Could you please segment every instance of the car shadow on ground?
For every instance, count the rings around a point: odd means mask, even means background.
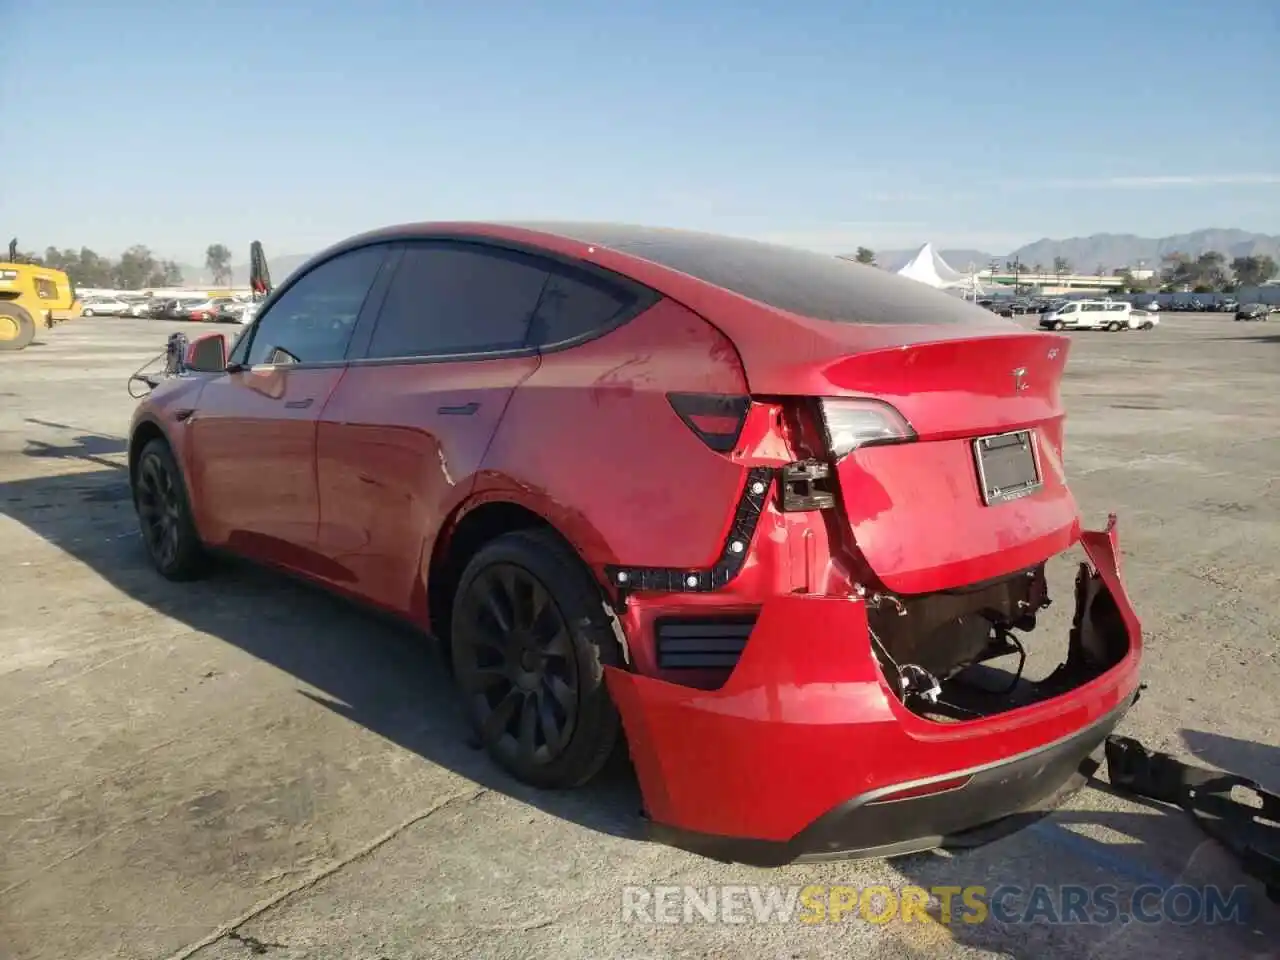
[[[1268,745],[1203,731],[1183,729],[1182,738],[1188,750],[1206,765],[1234,773],[1255,781],[1263,788],[1272,792],[1280,793],[1280,746]]]
[[[83,460],[114,468],[119,465],[108,457],[126,452],[127,444],[123,438],[86,431],[73,437],[70,443],[54,444],[28,438],[25,440],[24,455],[39,458],[68,459]],[[26,423],[62,430],[75,431],[80,428],[58,422],[26,417]]]
[[[1263,334],[1244,336],[1227,336],[1206,338],[1206,339],[1218,341],[1231,341],[1255,343],[1280,343],[1280,333],[1275,334]]]
[[[620,750],[603,773],[584,788],[566,792],[535,791],[508,777],[472,745],[447,668],[433,642],[419,632],[276,573],[238,562],[221,562],[207,579],[183,585],[164,581],[149,565],[137,529],[125,470],[117,463],[107,467],[0,483],[0,512],[68,552],[126,595],[163,615],[237,647],[306,684],[299,694],[433,763],[557,817],[607,835],[641,840],[645,833],[638,788],[624,752]],[[908,883],[926,887],[983,885],[989,892],[1004,883],[1029,891],[1035,884],[1115,884],[1123,890],[1144,883],[1216,883],[1227,890],[1246,880],[1227,855],[1212,870],[1188,868],[1204,858],[1206,836],[1183,814],[1139,801],[1143,811],[1076,809],[1071,802],[1048,818],[1032,815],[1009,820],[1004,838],[972,850],[898,857],[892,866]],[[1080,955],[1118,934],[1114,926],[987,922],[982,924],[951,923],[944,934],[949,942],[1035,958],[1059,951]],[[1249,775],[1255,764],[1246,749],[1273,750],[1217,736],[1187,732],[1190,747],[1203,749],[1207,759]],[[1252,944],[1258,917],[1280,943],[1275,911],[1254,888],[1250,897],[1250,924],[1230,934]],[[92,462],[103,447],[96,439],[81,450],[58,446],[56,455]],[[1008,904],[1017,913],[1026,903],[1015,896]]]
[[[964,852],[935,851],[894,860],[894,866],[907,882],[934,893],[949,887],[955,897],[949,924],[937,905],[929,909],[948,942],[1015,958],[1140,956],[1233,957],[1275,960],[1274,944],[1280,942],[1280,911],[1267,898],[1262,885],[1243,874],[1232,855],[1206,836],[1189,816],[1156,803],[1126,798],[1142,807],[1144,812],[1075,809],[1071,801],[1048,817],[1012,817],[1007,838]],[[981,917],[965,907],[960,890],[981,886],[990,912]],[[1226,910],[1206,921],[1214,895]],[[921,934],[918,930],[905,933],[908,944]],[[1186,912],[1194,907],[1202,912],[1192,921]],[[1106,783],[1093,787],[1110,794]],[[1159,916],[1166,909],[1175,919]]]
[[[160,613],[235,646],[307,684],[299,693],[398,745],[475,782],[592,829],[617,836],[643,837],[638,787],[622,750],[586,788],[563,792],[538,791],[520,784],[495,767],[484,751],[473,746],[447,667],[433,640],[421,632],[278,573],[241,562],[220,559],[206,579],[179,585],[158,577],[146,557],[133,510],[126,468],[100,459],[97,451],[118,452],[124,442],[108,444],[89,436],[83,448],[32,446],[26,451],[33,456],[60,457],[105,464],[105,468],[0,483],[0,511],[84,563],[126,595]]]

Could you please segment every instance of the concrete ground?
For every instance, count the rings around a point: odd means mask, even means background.
[[[0,356],[0,957],[55,960],[168,957],[384,960],[437,957],[965,957],[1280,957],[1277,911],[1250,885],[1248,922],[1218,925],[997,923],[651,924],[622,918],[623,886],[740,884],[957,885],[1114,884],[1123,893],[1140,884],[1245,884],[1233,862],[1185,818],[1092,789],[1030,828],[972,853],[760,870],[720,864],[639,840],[636,788],[623,767],[575,794],[541,794],[518,787],[467,746],[445,676],[428,645],[415,635],[273,575],[233,566],[198,584],[175,586],[154,575],[144,559],[121,467],[131,401],[124,380],[179,325],[103,318],[63,324],[22,353]],[[1280,392],[1280,330],[1218,316],[1170,315],[1153,333],[1075,333],[1064,389],[1070,416],[1066,463],[1089,522],[1119,511],[1128,583],[1147,631],[1146,694],[1122,728],[1152,746],[1245,772],[1280,790]],[[1069,584],[1044,631],[1049,645],[1063,642]]]

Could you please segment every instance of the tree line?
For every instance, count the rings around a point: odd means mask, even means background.
[[[1208,251],[1196,257],[1177,252],[1164,255],[1159,273],[1159,283],[1162,289],[1176,291],[1188,288],[1197,293],[1230,292],[1240,286],[1257,286],[1270,281],[1280,270],[1274,258],[1268,255],[1237,257],[1228,262],[1224,254],[1214,251]]]
[[[79,249],[47,247],[43,254],[27,253],[18,254],[17,260],[46,266],[64,271],[78,288],[140,289],[180,285],[184,281],[181,267],[172,260],[158,259],[144,244],[129,247],[117,260],[104,256],[84,246]]]
[[[101,255],[86,247],[60,249],[51,245],[41,254],[18,252],[14,241],[10,246],[10,260],[41,265],[64,271],[76,287],[133,290],[181,285],[184,279],[182,268],[173,260],[157,258],[146,245],[132,245],[117,260]],[[206,249],[205,267],[212,276],[215,285],[230,285],[233,281],[230,248],[217,242]]]

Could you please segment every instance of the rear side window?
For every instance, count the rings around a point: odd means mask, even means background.
[[[1123,311],[1127,308],[1128,304],[1119,303],[1108,305],[1108,311]]]
[[[589,274],[557,267],[552,272],[545,286],[534,317],[529,340],[537,346],[549,346],[564,343],[589,336],[609,326],[624,314],[633,310],[641,300],[639,293]]]
[[[474,245],[424,243],[407,245],[384,300],[367,355],[371,358],[426,357],[470,354],[522,348],[527,345],[530,323],[549,275],[547,269],[529,257]]]
[[[1104,308],[1102,304],[1086,304],[1081,308],[1086,312],[1101,312]]]

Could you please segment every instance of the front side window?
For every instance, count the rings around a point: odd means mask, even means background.
[[[47,278],[41,277],[34,277],[34,284],[37,297],[46,300],[56,300],[58,295],[55,282]]]
[[[247,365],[336,362],[343,360],[359,314],[386,255],[386,247],[374,246],[344,253],[315,267],[287,288],[255,324],[248,348]]]
[[[1063,314],[1068,314],[1076,312],[1077,308],[1075,304],[1064,306],[1059,312]]]
[[[523,348],[527,346],[530,321],[548,277],[547,269],[531,257],[473,244],[421,242],[407,245],[384,300],[368,351],[369,358],[399,358],[462,355]]]

